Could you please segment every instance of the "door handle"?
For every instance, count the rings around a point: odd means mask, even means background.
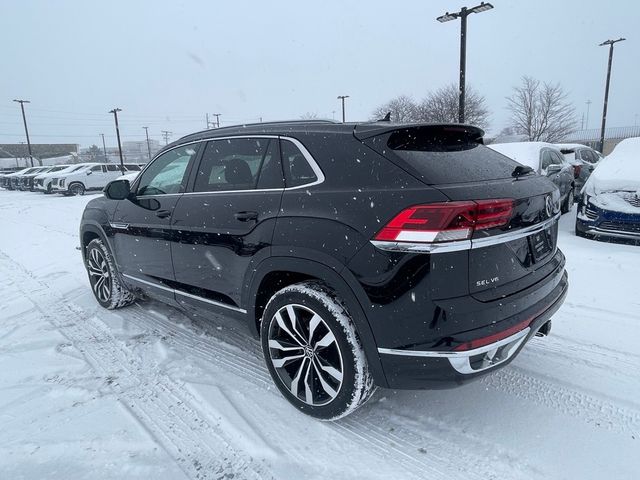
[[[158,210],[160,211],[156,212],[156,216],[160,218],[168,218],[171,214],[172,213],[168,210]]]
[[[241,211],[243,212],[238,212],[234,214],[235,218],[240,221],[246,222],[248,221],[257,220],[258,216],[258,213],[254,211]]]

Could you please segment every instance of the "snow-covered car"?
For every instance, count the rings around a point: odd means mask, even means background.
[[[62,175],[85,168],[89,165],[95,165],[93,164],[81,163],[83,164],[67,165],[60,165],[53,168],[48,172],[39,174],[34,177],[33,188],[36,191],[41,191],[46,194],[51,193],[52,183],[53,179]]]
[[[578,236],[600,239],[620,238],[640,242],[640,138],[630,138],[622,141],[615,147],[614,151],[601,161],[585,185],[580,196],[575,229]]]
[[[27,174],[23,174],[17,177],[17,188],[22,191],[34,191],[34,181],[35,177],[42,174],[46,174],[52,171],[57,167],[54,166],[43,166],[38,170]]]
[[[576,192],[580,192],[589,177],[599,162],[603,157],[599,152],[587,146],[580,144],[561,143],[554,145],[559,148],[565,159],[574,167],[575,173],[575,188]]]
[[[91,191],[102,190],[108,183],[122,175],[119,164],[113,163],[106,164],[92,164],[84,168],[52,178],[51,187],[52,192],[60,193],[68,195],[82,195],[87,191]],[[136,164],[124,164],[125,171],[130,172],[135,172],[140,171],[140,166]]]
[[[490,144],[488,147],[520,163],[533,169],[537,173],[547,177],[559,188],[561,199],[561,212],[566,214],[574,203],[575,187],[575,172],[573,166],[568,163],[558,148],[553,144],[542,142],[512,142],[514,143]]]

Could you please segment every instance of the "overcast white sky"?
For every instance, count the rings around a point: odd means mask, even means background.
[[[173,138],[205,127],[205,113],[221,113],[221,124],[298,118],[307,111],[323,117],[341,116],[337,95],[351,95],[347,102],[347,120],[366,120],[376,106],[401,93],[421,99],[428,91],[458,80],[460,21],[439,24],[434,17],[480,2],[448,1],[237,1],[233,2],[85,1],[4,1],[0,18],[1,71],[0,76],[0,143],[25,141],[19,105],[12,102],[15,97],[32,100],[27,110],[32,143],[68,142],[86,145],[101,143],[99,133],[106,133],[108,146],[116,143],[110,108],[119,107],[123,139],[144,139],[143,125],[149,126],[151,136],[159,140],[161,129],[174,132]],[[629,40],[616,45],[608,119],[608,126],[640,125],[638,38],[634,38],[640,24],[640,1],[491,0],[495,9],[469,17],[467,57],[467,81],[485,96],[492,114],[490,131],[502,129],[508,121],[505,98],[523,74],[564,85],[576,107],[579,121],[590,99],[589,127],[597,128],[601,116],[608,49],[597,45],[604,40],[624,36]]]

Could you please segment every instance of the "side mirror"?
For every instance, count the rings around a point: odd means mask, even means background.
[[[129,180],[124,179],[122,180],[115,180],[109,183],[105,188],[103,192],[106,198],[113,200],[122,200],[128,198],[131,193]]]
[[[86,174],[87,176],[92,174],[92,171],[90,170],[88,170]]]
[[[557,164],[552,164],[547,167],[546,174],[548,176],[558,173],[562,170],[562,166]]]

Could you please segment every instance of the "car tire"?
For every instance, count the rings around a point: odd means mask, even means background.
[[[73,196],[82,195],[84,195],[86,190],[84,185],[80,182],[74,182],[69,185],[68,190],[69,194]]]
[[[368,400],[375,389],[363,348],[352,319],[346,308],[333,292],[320,282],[310,281],[289,286],[275,293],[266,306],[261,324],[261,344],[266,363],[273,380],[282,394],[291,404],[304,413],[322,420],[336,420],[353,412]]]
[[[51,183],[49,183],[44,191],[45,194],[51,194],[52,192],[52,188]]]
[[[108,248],[101,239],[93,239],[86,247],[85,263],[92,291],[96,299],[101,306],[107,309],[114,309],[121,308],[130,304],[135,300],[135,296],[125,287],[121,280],[112,256]]]
[[[568,193],[566,198],[561,207],[561,213],[568,213],[571,209],[574,203],[574,188],[572,187]]]

